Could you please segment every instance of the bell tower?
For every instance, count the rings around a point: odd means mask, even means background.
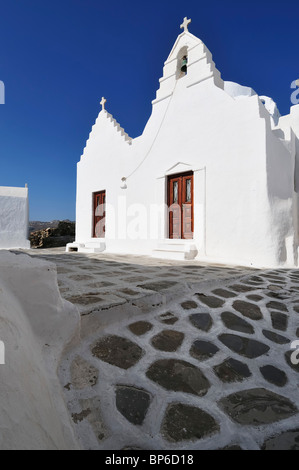
[[[196,85],[205,80],[212,79],[215,85],[223,89],[223,82],[221,78],[220,72],[216,69],[215,64],[212,59],[212,54],[201,40],[189,32],[188,27],[192,20],[185,17],[180,27],[183,31],[177,38],[171,51],[167,59],[164,64],[163,71],[163,75],[159,80],[160,86],[156,94],[156,98],[152,103],[153,105],[160,101],[169,97],[174,93],[177,80],[184,80],[186,88]]]

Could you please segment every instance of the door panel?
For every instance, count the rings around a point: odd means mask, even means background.
[[[169,222],[171,229],[172,236],[169,238],[181,238],[181,183],[180,178],[173,178],[170,180],[169,191],[169,197],[170,201],[169,208]]]
[[[193,239],[193,172],[168,177],[168,198],[169,220],[169,238],[176,239]]]
[[[105,222],[106,196],[105,191],[100,191],[102,192],[94,193],[93,196],[93,237],[96,238],[104,238],[105,236]]]
[[[193,174],[189,175],[182,175],[182,208],[183,214],[182,218],[183,226],[182,231],[184,239],[193,239]]]

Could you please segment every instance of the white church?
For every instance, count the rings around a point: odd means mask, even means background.
[[[141,136],[132,139],[105,108],[106,99],[101,99],[102,108],[93,127],[82,156],[77,166],[76,241],[66,247],[67,251],[126,253],[146,255],[163,258],[234,264],[257,267],[298,266],[299,105],[292,106],[289,115],[281,116],[272,98],[257,95],[253,89],[236,83],[223,81],[212,59],[211,53],[202,41],[188,31],[189,20],[185,18],[181,27],[183,31],[177,38],[165,63],[156,96],[152,103],[152,113]]]

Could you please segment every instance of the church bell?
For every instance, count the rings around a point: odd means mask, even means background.
[[[185,56],[182,58],[181,65],[181,71],[185,73],[187,72],[187,56]]]

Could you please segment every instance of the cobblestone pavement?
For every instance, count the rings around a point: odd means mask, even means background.
[[[31,250],[30,254],[56,262],[60,290],[63,297],[77,305],[82,315],[81,341],[69,350],[63,359],[59,372],[67,403],[80,444],[86,449],[242,449],[299,449],[298,380],[299,366],[291,362],[291,343],[299,338],[299,269],[252,270],[248,268],[205,265],[195,262],[174,262],[150,258],[104,254],[86,255],[75,253],[63,253],[61,249],[46,250]]]

